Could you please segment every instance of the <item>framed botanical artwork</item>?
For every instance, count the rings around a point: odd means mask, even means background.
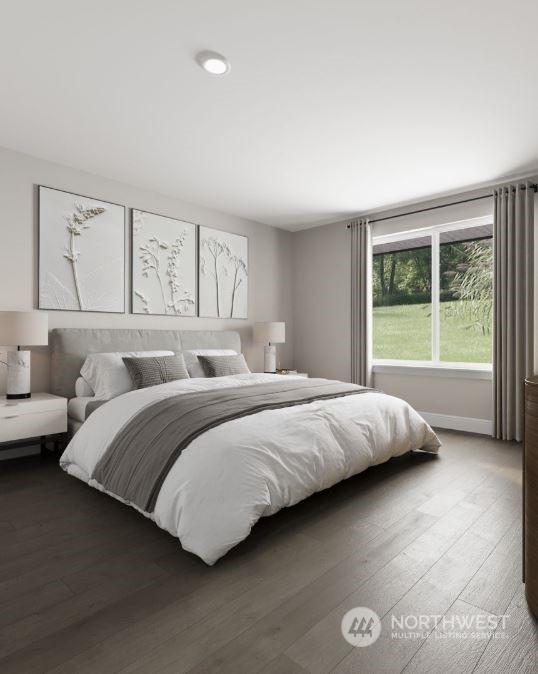
[[[247,237],[210,228],[199,226],[199,289],[200,317],[247,318],[248,312],[248,241]]]
[[[125,312],[125,210],[123,206],[39,185],[39,275],[38,305],[40,309],[121,313]]]
[[[131,243],[132,259],[132,313],[139,314],[185,316],[197,316],[197,295],[196,291],[197,275],[196,261],[197,251],[197,226],[191,223],[139,210],[132,209],[132,239]]]

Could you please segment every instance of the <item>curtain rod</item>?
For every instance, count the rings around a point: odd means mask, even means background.
[[[374,223],[392,219],[421,213],[429,211],[475,201],[487,198],[491,198],[493,194],[486,194],[488,195],[479,196],[453,202],[425,208],[412,211],[369,220],[370,223]],[[535,192],[538,190],[538,185],[532,183],[529,187]],[[520,188],[527,189],[524,185]],[[348,223],[347,227],[349,230],[350,226]]]

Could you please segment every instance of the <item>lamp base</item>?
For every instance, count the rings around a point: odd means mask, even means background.
[[[31,397],[30,372],[30,363],[31,351],[16,350],[18,351],[7,351],[7,376],[6,399],[22,399]]]
[[[276,347],[273,345],[269,345],[264,347],[264,373],[276,373]]]

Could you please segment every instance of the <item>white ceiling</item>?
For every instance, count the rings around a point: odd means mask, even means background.
[[[0,145],[28,153],[189,201],[292,230],[381,207],[524,173],[538,168],[538,87],[535,82],[538,59],[538,2],[534,0],[387,0],[17,0],[0,0]],[[230,74],[221,78],[206,75],[192,59],[199,49],[213,49],[226,55],[233,66]]]

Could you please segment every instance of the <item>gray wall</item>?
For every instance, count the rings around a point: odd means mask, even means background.
[[[297,232],[294,238],[294,338],[295,367],[315,375],[348,380],[350,375],[350,264],[349,235],[345,221]],[[492,420],[492,381],[440,378],[433,376],[409,376],[400,374],[376,374],[373,385],[386,392],[404,398],[419,411],[488,420]],[[400,217],[373,225],[373,235],[386,234],[492,214],[492,200],[485,199],[462,205],[448,207],[412,216]],[[462,198],[484,194],[491,190],[483,190],[423,203],[418,206],[395,209],[376,214],[372,218],[401,213],[418,208],[456,201]]]
[[[88,314],[76,312],[49,312],[49,327],[123,327],[165,329],[235,329],[240,331],[247,359],[254,370],[263,370],[263,347],[252,344],[251,327],[256,320],[286,320],[287,343],[278,348],[283,366],[293,364],[293,340],[291,284],[292,252],[292,234],[275,228],[217,212],[22,154],[0,148],[0,310],[36,308],[37,304],[37,236],[36,185],[41,184],[165,215],[246,235],[249,239],[249,320],[157,317],[123,314]],[[48,390],[49,368],[47,347],[35,347],[32,351],[32,390]],[[130,305],[129,260],[127,255],[126,308]],[[5,391],[5,367],[0,365],[0,392]]]
[[[307,372],[312,376],[323,376],[348,381],[350,377],[350,265],[349,234],[343,222],[301,231],[295,233],[293,244],[294,344],[295,368]]]

